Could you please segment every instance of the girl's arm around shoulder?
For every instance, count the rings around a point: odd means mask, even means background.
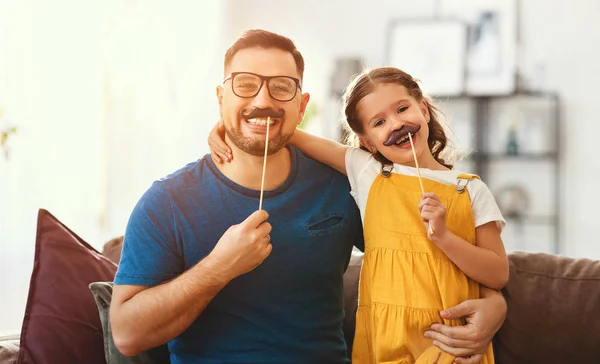
[[[337,142],[332,140],[316,136],[299,129],[296,129],[290,141],[290,143],[298,148],[309,157],[327,165],[346,175],[347,176],[345,156],[349,146]]]

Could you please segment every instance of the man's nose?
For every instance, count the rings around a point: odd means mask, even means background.
[[[254,97],[253,101],[253,105],[257,108],[265,108],[272,107],[273,105],[273,101],[270,96],[269,94],[268,87],[266,81],[264,81],[260,90],[258,94]]]

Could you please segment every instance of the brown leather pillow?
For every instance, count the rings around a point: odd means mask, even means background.
[[[116,265],[104,257],[47,211],[42,209],[38,213],[38,220],[35,255],[25,315],[20,340],[19,363],[74,363],[105,364],[102,328],[95,300],[88,287],[90,283],[100,281],[112,281],[117,269]]]
[[[114,238],[105,243],[103,247],[102,254],[117,265],[120,263],[120,259],[122,251],[124,236],[121,236]]]
[[[495,356],[498,363],[600,363],[600,281],[600,261],[593,261],[585,259],[574,259],[544,254],[514,253],[509,256],[510,268],[509,282],[503,291],[508,307],[506,321],[496,336],[494,343]]]

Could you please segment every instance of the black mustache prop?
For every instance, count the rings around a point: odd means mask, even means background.
[[[400,129],[394,130],[390,135],[388,139],[384,142],[384,146],[390,146],[396,143],[397,141],[406,136],[407,136],[409,132],[412,136],[413,135],[420,130],[421,126],[422,125],[417,125],[411,126],[403,125]]]
[[[266,117],[275,118],[282,118],[285,114],[285,110],[280,108],[278,112],[272,108],[267,108],[263,109],[255,108],[245,115],[245,110],[240,110],[240,116],[245,119],[262,118],[268,118]]]

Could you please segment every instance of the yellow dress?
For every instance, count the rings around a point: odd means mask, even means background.
[[[434,321],[454,326],[464,324],[459,320],[443,320],[439,314],[440,310],[454,306],[466,300],[480,297],[479,284],[470,279],[432,242],[428,240],[425,226],[418,210],[421,194],[418,177],[392,173],[389,177],[377,176],[370,189],[364,219],[365,253],[360,277],[358,305],[352,364],[415,363],[453,363],[454,357],[438,349],[423,334]],[[463,193],[459,193],[456,185],[447,185],[428,179],[423,179],[425,191],[434,192],[446,206],[447,212],[446,223],[449,230],[471,244],[475,244],[475,227],[469,194],[465,187]],[[489,364],[494,362],[491,344],[481,362]],[[460,175],[461,185],[469,179],[478,177],[470,175]]]

